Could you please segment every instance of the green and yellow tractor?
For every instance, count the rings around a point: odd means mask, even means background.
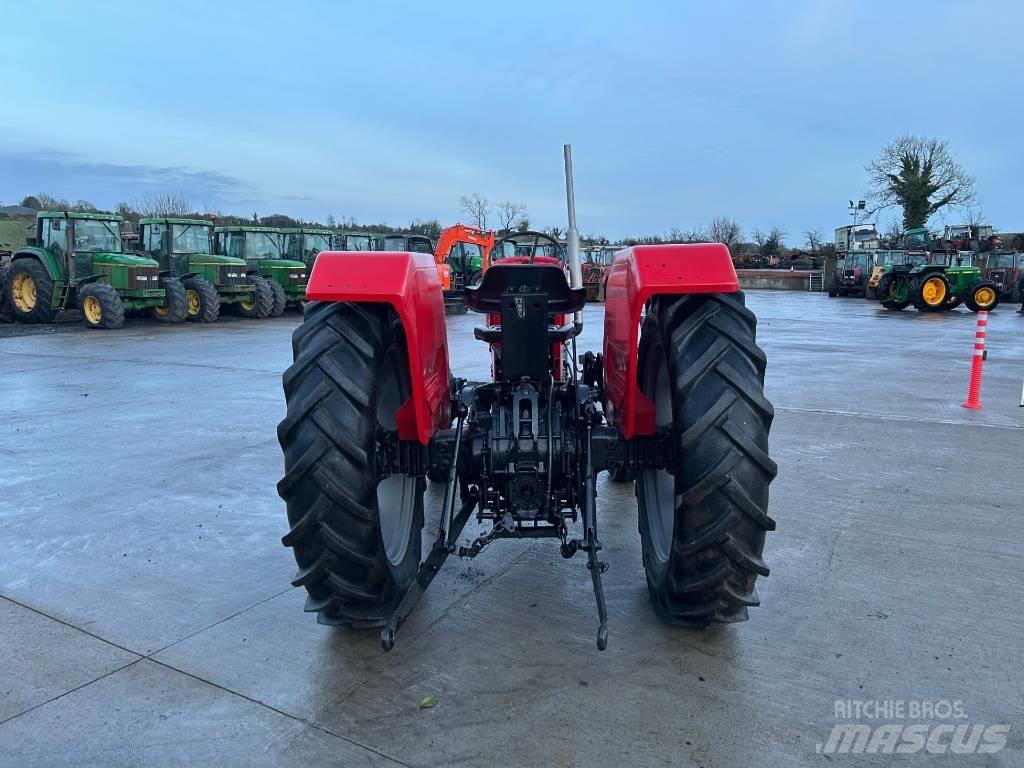
[[[901,310],[910,305],[923,312],[930,312],[954,309],[962,303],[974,312],[994,309],[999,303],[998,286],[990,280],[985,279],[978,267],[962,263],[965,259],[955,252],[931,252],[926,255],[920,263],[914,263],[910,257],[905,263],[886,265],[878,285],[877,296],[883,307],[890,310]]]
[[[270,287],[272,295],[271,316],[280,316],[288,305],[304,305],[309,269],[302,261],[284,258],[282,247],[282,234],[280,229],[248,225],[232,225],[214,228],[214,252],[219,255],[225,255],[245,260],[249,274],[262,276]]]
[[[35,233],[28,243],[14,252],[4,283],[6,298],[15,319],[27,323],[45,323],[53,321],[59,310],[81,308],[84,324],[89,328],[110,329],[123,326],[126,311],[145,310],[161,323],[183,322],[187,313],[185,289],[179,280],[169,271],[161,272],[158,262],[148,257],[123,252],[120,215],[56,211],[42,211],[37,214]]]
[[[161,269],[174,275],[180,280],[186,291],[187,320],[205,323],[217,321],[222,304],[234,305],[244,317],[261,318],[269,316],[273,305],[272,290],[266,279],[255,273],[249,273],[245,259],[213,254],[212,243],[213,225],[209,220],[155,217],[147,217],[139,221],[139,249],[158,262]]]
[[[307,228],[281,228],[283,249],[285,258],[302,262],[311,270],[320,252],[332,250],[332,239],[334,234],[331,230]]]

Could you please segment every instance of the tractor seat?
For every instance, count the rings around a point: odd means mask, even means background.
[[[503,298],[510,295],[545,294],[547,302],[547,313],[551,315],[573,313],[583,308],[585,301],[585,288],[571,289],[562,268],[556,264],[540,263],[505,263],[497,262],[485,271],[480,285],[466,288],[467,306],[478,313],[501,314]]]

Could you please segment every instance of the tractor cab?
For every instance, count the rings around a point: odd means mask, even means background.
[[[902,246],[904,250],[928,250],[931,241],[931,237],[927,228],[920,228],[908,229],[904,234],[902,240]]]
[[[283,253],[282,240],[284,236],[280,229],[248,225],[233,225],[214,228],[215,253],[244,259],[249,273],[258,275],[266,280],[273,292],[273,308],[270,316],[280,316],[287,306],[304,302],[309,269],[305,263],[299,260],[286,258]]]
[[[377,244],[381,236],[370,233],[360,232],[338,232],[333,234],[332,238],[333,244],[333,250],[365,252],[378,250]]]
[[[332,249],[332,231],[323,229],[288,228],[281,230],[283,250],[286,258],[303,262],[311,269],[320,251],[328,251]]]
[[[402,234],[391,234],[383,236],[381,250],[385,251],[412,252],[434,254],[434,242],[428,237],[423,235],[413,234],[404,235]]]

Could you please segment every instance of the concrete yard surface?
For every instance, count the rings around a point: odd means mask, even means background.
[[[283,466],[274,428],[285,412],[281,383],[298,314],[262,321],[173,326],[133,323],[115,332],[39,333],[0,340],[0,766],[581,766],[1024,765],[1024,674],[1022,670],[1024,409],[1018,406],[1024,374],[1024,317],[1006,304],[991,315],[981,411],[964,410],[976,316],[964,310],[933,314],[884,312],[875,302],[802,293],[748,292],[769,362],[765,392],[777,407],[770,450],[779,467],[769,511],[778,524],[764,548],[772,574],[757,583],[761,601],[748,622],[703,632],[659,624],[647,597],[632,487],[600,478],[598,506],[610,617],[608,651],[595,650],[596,610],[584,558],[562,559],[553,540],[499,541],[473,561],[450,560],[385,655],[376,632],[324,627],[303,611],[304,593],[290,586],[296,564],[279,541],[288,524],[275,487]],[[958,702],[961,717],[882,720],[1009,727],[1004,748],[989,754],[940,754],[822,754],[832,732],[857,702]],[[471,339],[475,315],[448,318],[452,365],[459,377],[486,379],[489,362],[484,344]],[[604,308],[588,305],[579,351],[600,349]],[[429,487],[424,542],[433,536],[442,491]]]

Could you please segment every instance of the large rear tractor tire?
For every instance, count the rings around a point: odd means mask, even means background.
[[[53,307],[54,283],[44,266],[38,261],[32,258],[23,258],[15,261],[9,267],[8,280],[5,287],[6,299],[15,319],[25,323],[48,323],[53,321],[57,310]]]
[[[637,480],[639,525],[647,583],[657,615],[666,623],[699,627],[748,619],[747,608],[760,604],[754,581],[770,572],[762,557],[766,532],[776,528],[767,511],[769,485],[777,473],[776,463],[768,456],[768,435],[774,412],[762,389],[767,358],[755,342],[756,317],[744,305],[743,294],[700,294],[655,299],[643,324],[639,349],[640,388],[655,405],[657,426],[670,428],[676,453],[672,470],[643,470]]]
[[[220,310],[220,298],[215,288],[204,278],[196,276],[184,279],[183,284],[186,292],[187,320],[200,323],[212,323],[218,321]]]
[[[242,300],[235,305],[239,314],[243,317],[253,319],[264,319],[270,316],[273,305],[273,297],[270,285],[266,279],[257,275],[252,275],[249,280],[253,290],[253,301]]]
[[[270,289],[272,298],[272,305],[270,313],[270,317],[278,317],[284,314],[287,304],[287,297],[283,287],[277,281],[272,278],[264,278]]]
[[[1000,297],[999,286],[991,280],[979,279],[970,285],[965,292],[964,303],[973,312],[984,311],[992,311],[998,306]]]
[[[165,303],[161,306],[151,308],[151,315],[156,321],[167,324],[181,323],[186,320],[188,312],[186,290],[178,278],[171,276],[160,276],[159,286],[165,291]]]
[[[78,302],[83,315],[83,322],[86,327],[91,329],[106,330],[119,328],[124,325],[125,317],[125,310],[119,294],[110,284],[95,282],[83,286],[78,292]]]
[[[913,278],[909,287],[909,297],[911,302],[918,311],[927,312],[934,312],[946,309],[950,296],[950,286],[946,277],[940,273],[933,272]]]
[[[292,583],[307,589],[306,611],[318,612],[318,622],[363,627],[383,625],[416,575],[420,560],[425,480],[416,476],[392,475],[380,481],[375,464],[377,429],[396,429],[396,412],[410,394],[411,380],[402,327],[391,307],[320,301],[307,307],[305,319],[293,335],[294,364],[283,375],[288,414],[278,427],[278,436],[285,455],[285,474],[277,489],[286,502],[291,529],[281,541],[293,550],[299,569]]]

